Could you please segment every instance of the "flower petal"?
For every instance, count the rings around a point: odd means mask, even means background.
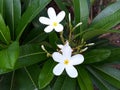
[[[59,24],[55,27],[54,27],[56,32],[60,32],[63,31],[63,25]]]
[[[63,54],[66,58],[66,59],[70,59],[71,57],[72,52],[72,48],[70,47],[68,42],[66,42],[66,43],[61,50]]]
[[[39,20],[42,24],[49,25],[51,24],[51,20],[48,18],[44,17],[40,17]]]
[[[56,20],[57,18],[57,22],[61,22],[64,18],[65,17],[65,13],[66,12],[62,11],[57,15]]]
[[[84,59],[83,55],[79,54],[72,56],[70,60],[70,63],[73,65],[77,65],[83,63]]]
[[[64,58],[63,55],[58,52],[54,52],[52,55],[52,59],[53,57],[54,61],[59,62],[63,62]]]
[[[62,64],[58,64],[54,67],[53,72],[54,74],[58,76],[59,75],[61,75],[64,69],[64,65]]]
[[[43,30],[47,33],[48,33],[52,31],[53,29],[53,27],[52,26],[48,26]]]
[[[54,9],[55,8],[50,7],[49,9],[48,7],[48,15],[51,20],[55,20],[56,18],[56,13]]]
[[[74,68],[76,67],[70,66],[66,66],[65,71],[66,69],[67,74],[72,78],[76,78],[78,75],[78,73],[76,69]]]

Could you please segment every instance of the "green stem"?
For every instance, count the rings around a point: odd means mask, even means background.
[[[36,89],[37,87],[37,86],[32,78],[32,77],[26,67],[24,67],[25,70],[33,84]]]
[[[63,44],[65,44],[65,41],[63,36],[63,32],[64,31],[60,32],[60,37]]]

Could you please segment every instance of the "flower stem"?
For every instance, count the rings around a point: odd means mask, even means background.
[[[63,32],[64,31],[60,32],[60,37],[63,44],[65,44],[65,41],[63,36]]]

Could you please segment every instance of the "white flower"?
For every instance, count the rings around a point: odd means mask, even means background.
[[[76,78],[78,75],[78,73],[75,67],[74,66],[74,65],[78,65],[82,63],[83,63],[84,59],[83,55],[79,54],[77,54],[73,56],[70,55],[72,55],[72,51],[73,51],[71,47],[70,48],[68,41],[66,44],[62,46],[61,50],[62,54],[58,52],[54,52],[52,55],[52,57],[54,60],[55,61],[59,63],[54,67],[53,72],[54,74],[58,76],[61,75],[64,70],[65,69],[68,75],[72,78]]]
[[[44,17],[40,17],[39,20],[40,22],[46,25],[49,25],[43,30],[47,33],[48,33],[52,31],[53,29],[57,32],[59,32],[63,31],[63,25],[62,25],[59,23],[63,20],[65,16],[65,12],[63,11],[61,11],[60,14],[59,12],[57,16],[56,13],[54,9],[55,8],[50,7],[47,12],[49,17],[49,18]]]

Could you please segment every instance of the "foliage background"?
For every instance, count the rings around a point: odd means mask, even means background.
[[[38,87],[41,90],[92,90],[96,89],[103,90],[120,90],[120,72],[119,68],[120,60],[119,62],[120,54],[120,47],[112,45],[105,38],[111,39],[111,32],[119,33],[119,29],[120,17],[120,1],[110,0],[51,0],[0,0],[0,90],[33,90]],[[44,26],[39,23],[38,18],[43,15],[47,16],[46,12],[48,7],[53,6],[56,10],[58,12],[63,9],[66,13],[66,19],[62,22],[65,27],[66,31],[64,34],[64,36],[66,39],[69,32],[68,21],[68,15],[69,11],[72,15],[72,24],[73,26],[82,21],[83,23],[82,27],[78,27],[74,33],[74,35],[79,37],[75,38],[76,41],[81,41],[81,37],[84,38],[87,43],[94,42],[95,46],[89,48],[89,50],[82,54],[85,56],[85,63],[77,67],[79,75],[78,78],[74,79],[69,78],[65,73],[59,77],[54,76],[52,72],[53,68],[56,63],[50,58],[46,57],[46,53],[41,49],[40,45],[45,45],[46,49],[51,53],[57,50],[56,43],[62,43],[59,39],[59,35],[54,32],[47,34],[43,31]],[[119,45],[118,38],[115,44]],[[82,44],[74,42],[77,45]],[[109,34],[103,34],[108,32]],[[115,38],[117,38],[115,33]]]

